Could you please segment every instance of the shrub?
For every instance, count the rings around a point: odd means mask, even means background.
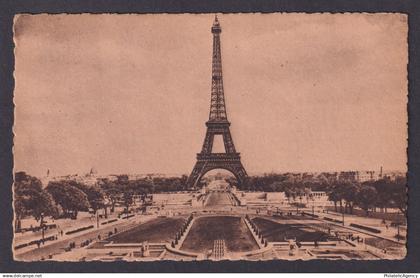
[[[112,223],[118,221],[118,219],[113,219],[111,220],[105,221],[100,224],[102,225],[106,225],[104,224]]]

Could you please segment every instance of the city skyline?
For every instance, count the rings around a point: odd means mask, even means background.
[[[100,178],[107,177],[123,175],[128,175],[129,177],[154,175],[158,176],[173,177],[178,177],[184,175],[188,176],[191,173],[185,172],[164,173],[162,172],[132,172],[110,173],[102,173],[98,172],[93,167],[85,171],[63,174],[65,175],[56,175],[52,172],[47,170],[46,172],[36,177],[42,178],[49,177],[53,178],[72,177],[76,176],[83,177],[92,175],[92,176]],[[324,173],[335,174],[356,172],[363,173],[368,173],[372,172],[379,175],[381,169],[370,169],[366,170],[354,169],[348,169],[350,170],[334,171],[279,171],[257,172],[248,172],[249,176],[259,176],[275,174],[277,175],[292,174],[313,174],[318,175]],[[207,172],[204,176],[219,174],[234,176],[230,171],[222,169],[215,169]],[[382,170],[383,176],[386,176],[392,174],[404,174],[406,173],[400,170],[391,169],[389,170]],[[33,174],[24,170],[17,170],[14,172],[18,172],[22,171],[30,175]],[[91,169],[95,170],[92,174]]]
[[[83,172],[92,167],[102,174],[147,173],[189,173],[202,143],[209,106],[211,79],[211,39],[210,26],[214,15],[136,15],[120,17],[116,15],[52,15],[22,16],[15,19],[16,63],[15,116],[15,170],[39,176],[49,170],[57,176]],[[407,61],[406,16],[391,14],[312,15],[300,14],[255,14],[245,18],[227,14],[219,16],[223,30],[221,37],[226,103],[233,137],[248,172],[313,172],[384,169],[406,171],[407,121],[406,109],[407,97],[406,65]]]

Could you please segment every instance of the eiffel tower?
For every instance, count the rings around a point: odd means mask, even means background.
[[[220,38],[221,28],[216,15],[211,31],[213,35],[212,77],[211,100],[209,119],[206,123],[207,129],[203,145],[201,152],[197,154],[197,161],[187,181],[188,187],[195,187],[203,175],[209,171],[215,169],[224,169],[230,171],[236,178],[239,184],[243,183],[248,176],[240,160],[240,153],[236,152],[230,131],[230,123],[227,118],[224,95],[223,85],[221,55]],[[222,135],[225,149],[225,153],[212,153],[213,143],[215,135]]]

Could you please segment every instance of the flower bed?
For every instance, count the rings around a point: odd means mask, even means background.
[[[255,241],[253,236],[245,223],[240,217],[232,216],[205,216],[196,218],[193,223],[180,249],[183,251],[204,253],[213,248],[214,240],[223,239],[226,245],[227,251],[232,252],[245,252],[259,249],[258,245]]]
[[[181,229],[185,222],[185,218],[181,217],[170,217],[165,218],[158,218],[147,221],[125,231],[122,231],[111,236],[107,241],[112,241],[115,243],[140,243],[144,241],[152,242],[157,243],[170,243],[173,239],[177,232]]]
[[[257,236],[259,234],[270,242],[286,242],[290,239],[294,238],[299,242],[325,242],[333,240],[335,241],[337,239],[327,233],[310,227],[310,225],[304,224],[306,222],[298,223],[300,222],[286,224],[277,222],[266,218],[257,217],[252,219],[257,229]]]

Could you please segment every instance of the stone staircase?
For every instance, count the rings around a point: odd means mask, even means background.
[[[220,239],[219,240],[215,240],[214,242],[212,255],[214,260],[220,260],[224,258],[225,256],[225,249],[226,251],[225,241]]]

